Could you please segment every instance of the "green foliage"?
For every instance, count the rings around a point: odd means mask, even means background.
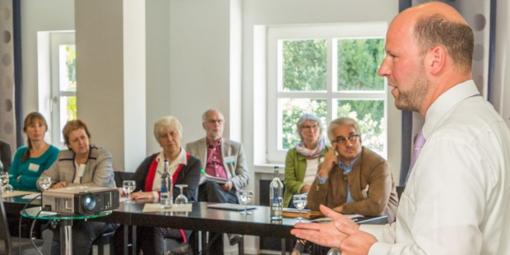
[[[384,82],[383,78],[377,75],[378,67],[384,56],[384,43],[383,39],[354,39],[350,40],[338,40],[337,47],[338,45],[338,90],[384,90]]]
[[[66,56],[67,76],[68,79],[70,83],[70,87],[75,88],[76,86],[76,53],[75,46],[73,45],[67,45],[65,46]]]
[[[326,89],[327,57],[327,51],[326,40],[304,40],[300,41],[283,41],[283,86],[284,90],[296,91],[305,91],[324,90]]]
[[[287,149],[291,148],[298,144],[301,140],[298,133],[296,125],[299,119],[303,113],[312,113],[322,119],[323,125],[326,121],[327,115],[327,104],[326,100],[292,99],[294,100],[280,99],[283,101],[282,126],[282,148]]]
[[[338,80],[338,90],[384,90],[384,80],[377,75],[378,66],[384,57],[384,41],[380,39],[351,39],[347,40],[338,40],[337,46],[338,58],[337,74]],[[327,45],[326,40],[291,40],[283,42],[283,69],[284,91],[309,91],[326,90],[327,72]],[[358,120],[362,134],[363,144],[379,152],[383,152],[384,146],[385,123],[384,118],[384,100],[345,100],[339,99],[337,107],[337,116],[332,116],[332,118],[347,116]],[[296,128],[296,124],[301,115],[306,112],[314,113],[325,121],[328,115],[327,103],[326,99],[298,99],[280,98],[279,103],[282,116],[282,130],[281,145],[283,149],[290,149],[300,141]]]
[[[67,97],[67,114],[68,120],[72,120],[77,119],[77,108],[76,97],[74,96],[70,96],[72,97]]]

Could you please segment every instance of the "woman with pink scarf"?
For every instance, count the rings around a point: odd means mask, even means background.
[[[304,113],[297,122],[297,130],[301,140],[301,142],[287,152],[285,167],[285,184],[284,207],[293,207],[291,202],[293,194],[308,193],[309,190],[316,176],[319,165],[322,161],[324,155],[328,148],[325,144],[325,140],[322,134],[322,130],[323,130],[320,119],[315,115],[308,113]]]

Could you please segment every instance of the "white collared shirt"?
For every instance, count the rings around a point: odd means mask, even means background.
[[[478,95],[478,91],[473,81],[469,80],[453,87],[441,95],[428,109],[423,131],[426,141],[414,166],[399,204],[396,223],[382,227],[370,226],[362,226],[361,229],[376,235],[378,242],[371,247],[369,254],[437,254],[454,255],[476,254],[491,255],[502,254],[502,245],[510,242],[507,229],[510,228],[505,222],[510,222],[510,213],[507,209],[510,199],[510,133],[507,126],[491,105]]]

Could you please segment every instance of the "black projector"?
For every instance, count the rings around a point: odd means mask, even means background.
[[[63,188],[47,190],[42,193],[42,207],[44,211],[52,211],[61,214],[74,215],[72,214],[89,215],[99,212],[117,209],[119,206],[119,192],[116,188],[112,188],[89,186],[71,186]]]

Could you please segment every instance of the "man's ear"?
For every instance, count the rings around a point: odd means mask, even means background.
[[[425,60],[425,66],[432,75],[436,75],[442,72],[445,66],[447,59],[448,53],[446,48],[442,45],[438,45],[433,47],[427,52],[424,62]]]
[[[204,122],[202,122],[202,126],[205,131],[206,129],[206,123]]]

